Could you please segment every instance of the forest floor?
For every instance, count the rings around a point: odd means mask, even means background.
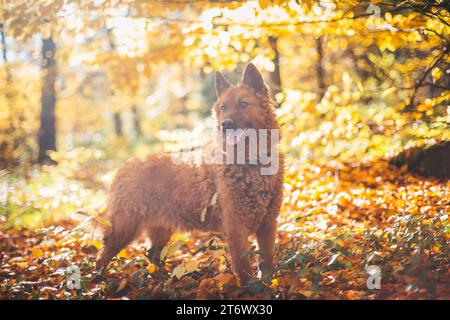
[[[97,274],[94,270],[96,256],[101,245],[98,239],[98,232],[86,229],[91,215],[76,212],[95,203],[96,199],[104,197],[104,192],[95,191],[98,181],[80,184],[61,178],[58,187],[51,189],[47,186],[30,186],[33,177],[22,183],[9,184],[6,196],[2,195],[3,211],[0,215],[0,299],[273,299],[450,299],[450,293],[450,231],[448,215],[450,211],[450,183],[424,178],[408,173],[405,167],[398,169],[389,165],[384,159],[368,164],[344,164],[336,162],[327,166],[311,166],[303,168],[288,167],[285,182],[284,202],[279,222],[275,273],[256,276],[246,288],[239,288],[230,270],[229,257],[223,241],[217,237],[206,233],[175,235],[162,256],[162,260],[150,261],[146,258],[149,242],[143,238],[136,241],[115,258],[104,275]],[[46,224],[32,215],[34,211],[58,212],[62,216]],[[33,228],[13,223],[26,216],[33,217],[26,220]],[[249,255],[255,259],[259,254],[254,245]],[[46,180],[57,181],[52,173]],[[78,174],[89,174],[84,170],[77,170]],[[42,203],[39,197],[46,198],[48,202]],[[29,194],[33,188],[37,190],[35,195]],[[380,279],[379,288],[376,279]]]

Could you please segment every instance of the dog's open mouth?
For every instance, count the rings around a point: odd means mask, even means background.
[[[247,128],[243,128],[245,129],[241,129],[227,130],[226,135],[226,143],[231,146],[237,145],[240,141],[245,135],[247,131]]]

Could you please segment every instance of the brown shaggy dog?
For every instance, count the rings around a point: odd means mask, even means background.
[[[244,285],[252,274],[248,255],[243,255],[248,249],[248,235],[256,234],[258,245],[263,255],[263,266],[269,269],[273,268],[273,259],[277,226],[277,218],[282,200],[283,168],[283,158],[276,145],[278,171],[271,175],[262,175],[260,170],[263,165],[259,162],[255,164],[205,164],[195,165],[187,163],[175,164],[169,156],[150,156],[144,161],[133,159],[120,168],[112,184],[107,207],[111,227],[104,235],[104,247],[97,263],[98,268],[105,267],[113,257],[143,231],[147,232],[154,248],[163,248],[175,231],[189,231],[198,230],[223,232],[231,255],[233,271],[238,275]],[[216,75],[216,91],[218,98],[213,109],[217,129],[221,129],[220,134],[225,138],[225,129],[279,129],[268,89],[260,73],[253,64],[249,64],[243,74],[241,84],[237,86],[231,85],[219,71]],[[217,192],[217,202],[211,206],[211,200]],[[208,208],[206,216],[203,208]]]

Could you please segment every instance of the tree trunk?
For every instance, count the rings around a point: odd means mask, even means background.
[[[272,92],[273,97],[275,97],[278,93],[282,92],[282,87],[280,71],[280,55],[278,49],[278,38],[276,37],[270,36],[269,38],[269,42],[273,51],[274,51],[275,55],[272,61],[273,61],[275,67],[274,71],[270,73],[271,90]]]
[[[139,137],[142,135],[142,131],[141,127],[139,111],[138,112],[138,107],[135,105],[134,104],[131,108],[131,109],[133,116],[133,123],[135,132],[137,137]]]
[[[318,89],[318,101],[320,102],[325,94],[326,90],[325,78],[324,63],[323,58],[324,60],[323,41],[322,37],[319,37],[316,41],[316,48],[318,56],[318,59],[316,67],[316,73]]]
[[[0,22],[0,34],[2,57],[6,72],[6,78],[7,86],[8,90],[5,90],[5,95],[7,103],[5,107],[8,111],[8,118],[9,126],[5,130],[1,130],[0,134],[4,136],[10,136],[14,137],[13,133],[16,131],[15,124],[12,118],[13,111],[11,107],[12,107],[10,100],[12,99],[11,92],[11,84],[12,80],[10,75],[7,57],[6,35],[4,29],[4,24]],[[10,139],[1,139],[0,146],[0,167],[2,169],[11,165],[15,165],[18,163],[12,159],[11,159],[10,155],[11,143]]]
[[[43,47],[42,51],[43,65],[42,67],[43,73],[41,95],[41,103],[40,126],[38,142],[39,146],[39,154],[38,159],[39,163],[53,163],[48,154],[48,151],[56,151],[56,133],[55,110],[56,98],[55,89],[56,69],[55,52],[56,48],[52,37],[43,40]]]
[[[6,35],[5,32],[4,27],[4,23],[0,23],[0,33],[2,52],[2,58],[5,64],[6,73],[7,77],[7,81],[11,81],[11,76],[8,64],[6,63],[8,62],[7,57]]]
[[[122,137],[123,135],[123,131],[122,120],[120,112],[114,112],[113,115],[114,123],[115,133],[117,137]]]
[[[123,135],[123,127],[122,122],[121,113],[117,111],[118,112],[113,112],[114,129],[115,131],[116,137],[122,137]],[[115,45],[113,37],[112,28],[108,28],[106,29],[107,35],[107,37],[110,48],[111,51],[115,51]],[[110,95],[114,95],[114,91],[112,91]]]
[[[1,42],[2,46],[2,56],[5,63],[7,62],[6,51],[5,33],[4,32],[4,24],[2,23],[0,23]]]

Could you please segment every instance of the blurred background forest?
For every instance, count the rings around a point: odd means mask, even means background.
[[[283,149],[287,154],[289,173],[286,190],[286,204],[296,220],[306,202],[314,203],[310,222],[317,226],[316,217],[322,217],[318,203],[334,178],[365,181],[372,188],[381,187],[391,173],[402,178],[408,169],[445,181],[420,179],[397,183],[394,190],[413,182],[416,193],[399,194],[400,208],[389,198],[367,205],[394,211],[388,215],[412,213],[416,208],[425,219],[428,213],[440,222],[439,239],[423,247],[439,255],[448,249],[448,193],[450,123],[450,22],[448,1],[402,1],[304,0],[249,1],[157,0],[64,0],[12,1],[2,0],[0,10],[0,128],[1,222],[7,228],[33,228],[45,226],[80,212],[99,211],[115,169],[129,157],[180,150],[187,146],[198,146],[205,141],[204,133],[213,125],[210,116],[214,100],[214,70],[223,71],[235,84],[246,63],[251,61],[263,72],[277,105],[276,112],[283,127]],[[354,195],[339,205],[352,217],[352,209],[360,215],[365,200],[349,205]],[[375,176],[357,167],[390,158],[400,169],[384,163],[375,165]],[[424,196],[418,210],[410,197]],[[422,148],[434,146],[435,153],[422,155]],[[420,211],[427,203],[431,208]],[[411,241],[422,241],[420,236]],[[314,191],[296,191],[307,188]]]

